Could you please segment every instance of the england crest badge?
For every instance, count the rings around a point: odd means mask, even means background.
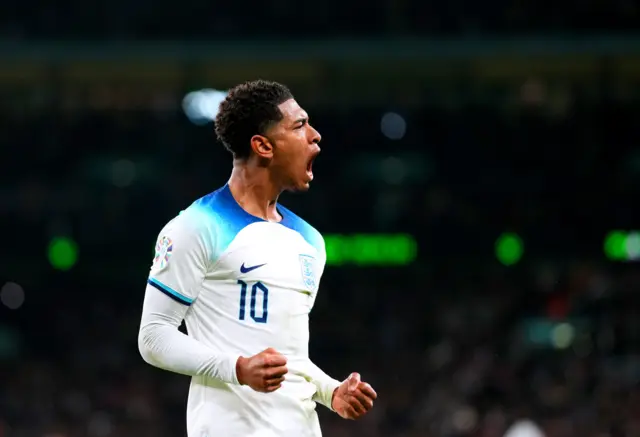
[[[306,289],[310,291],[316,293],[318,286],[318,279],[316,275],[316,261],[314,257],[307,255],[299,255],[299,259],[301,270],[303,284]]]

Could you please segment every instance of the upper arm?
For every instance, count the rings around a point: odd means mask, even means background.
[[[207,226],[197,217],[186,214],[182,214],[174,219],[165,226],[158,236],[153,264],[148,279],[148,284],[179,303],[189,306],[197,299],[199,293],[210,263],[211,243],[213,236]]]
[[[318,231],[314,229],[314,239],[312,244],[316,248],[318,261],[318,272],[319,276],[322,276],[326,263],[326,259],[327,259],[325,242],[323,236]]]

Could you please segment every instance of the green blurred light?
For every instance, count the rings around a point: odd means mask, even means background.
[[[417,244],[412,236],[404,234],[355,234],[351,235],[329,234],[324,236],[327,256],[327,265],[338,265],[353,264],[361,266],[372,265],[384,266],[401,265],[407,265],[415,260],[417,253]]]
[[[55,237],[50,243],[48,249],[48,256],[50,264],[56,269],[65,271],[71,269],[76,264],[78,257],[78,251],[76,243],[71,239],[64,237]]]
[[[605,255],[612,260],[625,260],[627,257],[626,243],[627,237],[627,233],[622,231],[612,231],[605,237],[604,248]]]
[[[496,256],[500,263],[506,266],[510,266],[516,264],[521,258],[524,250],[521,238],[516,233],[504,233],[497,238],[495,245],[495,250]]]
[[[628,231],[615,230],[610,232],[605,236],[604,245],[604,252],[606,257],[613,261],[636,261],[640,259],[640,232],[636,230]]]

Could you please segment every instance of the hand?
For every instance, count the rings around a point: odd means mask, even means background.
[[[332,407],[334,411],[343,418],[354,420],[364,416],[373,406],[373,401],[377,398],[377,394],[369,384],[361,381],[359,373],[352,373],[339,387],[335,389],[332,400]]]
[[[286,366],[287,360],[284,356],[272,348],[269,348],[249,358],[242,357],[238,358],[236,365],[236,371],[238,380],[241,385],[247,385],[257,392],[270,393],[280,388],[281,384],[284,380],[284,376],[288,371]]]

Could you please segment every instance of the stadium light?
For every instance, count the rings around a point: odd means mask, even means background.
[[[191,92],[186,95],[183,100],[182,105],[184,112],[191,122],[197,125],[203,125],[213,121],[217,115],[220,103],[226,98],[227,92],[211,89],[202,89],[202,90]]]
[[[610,232],[605,236],[604,245],[604,253],[607,258],[613,261],[634,261],[640,259],[640,231],[627,231],[615,230]]]
[[[78,251],[76,243],[68,237],[57,237],[52,239],[48,247],[48,258],[50,263],[55,269],[65,271],[69,270],[76,264],[78,257]]]
[[[516,233],[505,232],[498,237],[495,244],[495,253],[499,262],[506,266],[510,266],[519,262],[523,254],[524,250],[522,239]]]
[[[354,264],[360,266],[374,265],[379,266],[395,266],[411,264],[415,260],[417,253],[417,243],[412,236],[405,234],[354,234],[350,235],[328,234],[324,236],[327,256],[327,265],[337,265]]]

